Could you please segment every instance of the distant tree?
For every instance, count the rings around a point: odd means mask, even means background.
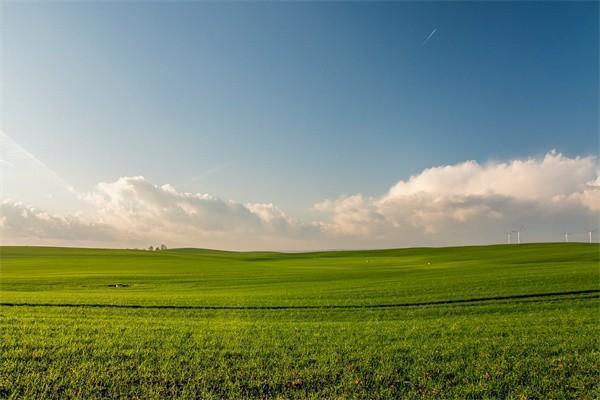
[[[163,244],[161,244],[160,247],[161,250],[167,250],[167,246]]]
[[[148,249],[149,251],[153,251],[154,250],[153,246],[149,246]]]
[[[159,251],[160,249],[158,245],[155,247],[155,251]]]

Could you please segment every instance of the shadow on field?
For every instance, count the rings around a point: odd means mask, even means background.
[[[138,305],[116,304],[104,304],[46,303],[12,303],[0,302],[0,306],[56,307],[113,308],[136,309],[181,309],[214,310],[281,310],[324,309],[366,309],[399,308],[420,307],[440,305],[465,304],[472,304],[496,301],[511,300],[545,298],[570,296],[587,295],[592,294],[592,296],[565,298],[561,300],[575,300],[585,298],[600,298],[600,289],[591,289],[588,290],[540,293],[504,296],[463,299],[430,301],[409,303],[383,304],[347,305],[303,305],[259,306],[213,306],[191,305]]]

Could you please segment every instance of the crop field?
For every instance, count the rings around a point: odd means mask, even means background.
[[[0,247],[0,398],[59,399],[71,398],[208,399],[266,398],[327,399],[447,399],[596,399],[600,397],[600,247],[596,244],[569,243],[306,253],[228,252],[194,249],[150,251],[30,247]]]

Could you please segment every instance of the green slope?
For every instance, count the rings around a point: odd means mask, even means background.
[[[1,254],[0,296],[3,303],[72,303],[163,305],[234,306],[349,305],[370,305],[436,301],[598,289],[599,246],[573,243],[569,244],[532,244],[516,246],[496,246],[301,253],[248,252],[244,253],[189,249],[154,252],[141,251],[28,247],[2,247]],[[116,282],[129,285],[121,288],[108,287]]]
[[[599,399],[600,343],[600,287],[599,245],[559,244],[285,254],[266,252],[237,253],[194,249],[185,249],[151,253],[146,251],[19,247],[0,247],[0,399],[113,399],[117,398],[168,399]],[[108,287],[116,282],[129,285],[121,288]]]

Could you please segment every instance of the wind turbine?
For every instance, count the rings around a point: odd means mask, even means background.
[[[593,233],[598,231],[598,229],[589,229],[587,230],[589,239],[589,244],[592,244],[592,235]]]
[[[510,245],[511,243],[511,233],[512,232],[509,231],[505,232],[507,239],[507,244]]]
[[[518,244],[521,244],[520,233],[521,235],[521,232],[526,228],[523,226],[521,226],[518,231],[517,234],[517,240]]]
[[[569,234],[570,233],[566,232],[564,234],[565,239],[565,243],[569,243]]]
[[[517,234],[517,243],[518,245],[521,244],[520,235],[522,229],[523,231],[523,227],[521,227],[521,228],[517,230],[513,230],[512,232]]]

